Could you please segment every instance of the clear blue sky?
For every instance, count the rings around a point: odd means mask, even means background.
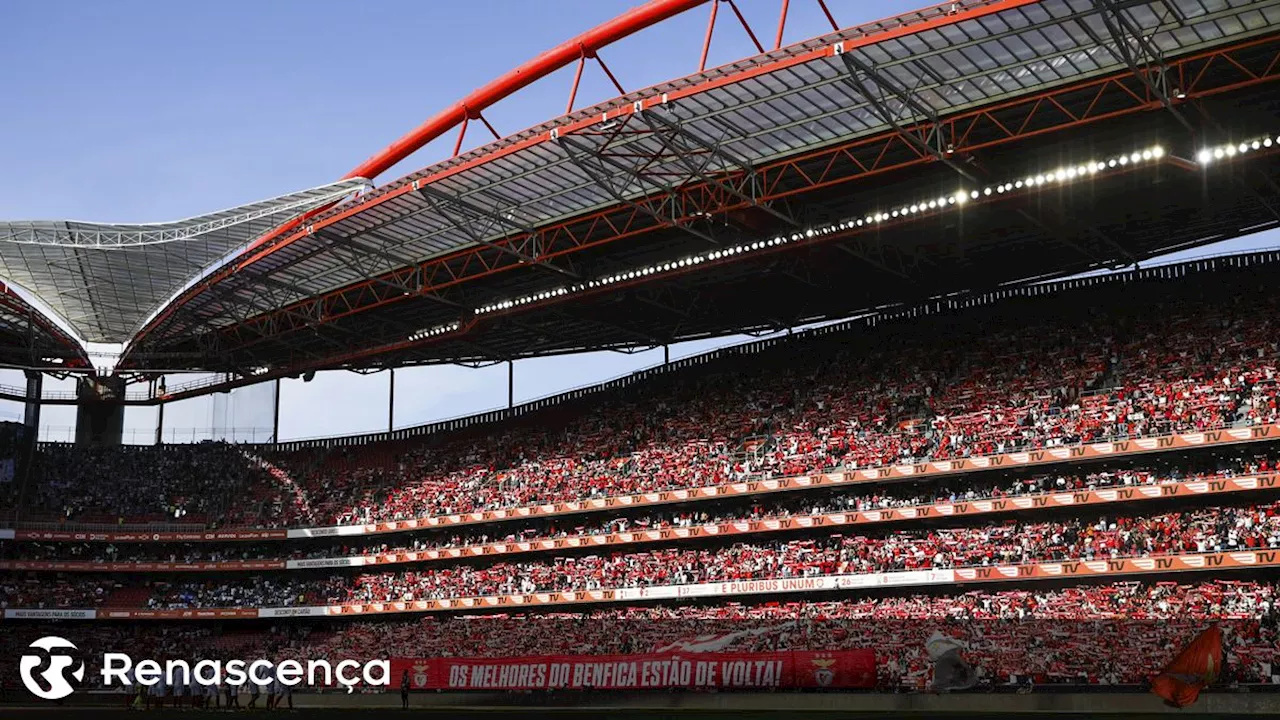
[[[324,0],[224,0],[212,3],[135,0],[107,3],[60,0],[5,0],[0,3],[0,63],[6,102],[0,124],[0,218],[156,221],[188,216],[330,182],[435,112],[525,60],[640,3],[636,0],[472,0],[468,2],[381,0],[359,3]],[[386,375],[360,376],[343,372],[323,375],[311,384],[287,381],[282,392],[281,438],[381,430],[386,428]],[[396,425],[401,426],[488,409],[506,403],[505,369],[428,368],[397,372]],[[703,7],[605,50],[601,55],[629,91],[695,71],[708,9]],[[517,399],[527,399],[659,363],[660,350],[635,356],[608,353],[516,363]],[[501,133],[511,133],[563,113],[573,71],[570,67],[485,113]],[[166,428],[270,425],[266,403],[243,392],[230,403],[205,399],[175,404],[166,411]],[[923,0],[828,0],[841,25],[852,25],[917,9]],[[709,64],[729,62],[754,53],[743,31],[722,12]],[[793,0],[786,43],[817,35],[827,29],[813,0]],[[764,43],[772,41],[779,0],[739,0]],[[451,150],[451,137],[420,152],[381,178],[386,181],[440,159]],[[589,67],[579,94],[578,107],[617,95],[600,72]],[[129,409],[125,423],[143,439],[154,429],[154,409]],[[43,424],[54,429],[72,426],[74,416],[66,409],[46,408]],[[1266,235],[1231,244],[1233,248],[1280,244]],[[673,356],[692,354],[709,343],[673,349]],[[4,371],[0,383],[19,385],[20,374]],[[0,416],[15,417],[21,408],[0,406]],[[473,128],[468,147],[485,139]]]

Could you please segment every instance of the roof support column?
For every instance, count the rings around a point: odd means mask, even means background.
[[[157,407],[157,419],[155,433],[154,444],[158,445],[162,444],[162,437],[164,422],[164,417],[165,407],[167,403],[161,402]]]
[[[387,424],[388,432],[389,433],[394,431],[395,387],[395,368],[391,368],[389,373],[388,426]]]
[[[24,412],[24,424],[29,432],[38,434],[40,422],[43,379],[43,374],[38,371],[25,370],[26,386]]]
[[[272,434],[271,440],[275,443],[280,443],[280,437],[279,431],[280,423],[280,401],[281,381],[278,377],[274,382],[275,385],[274,398]]]

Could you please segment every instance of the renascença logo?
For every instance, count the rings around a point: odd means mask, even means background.
[[[343,686],[349,694],[361,683],[368,687],[390,686],[390,662],[384,659],[361,663],[354,660],[343,660],[332,666],[328,660],[284,660],[277,663],[264,659],[249,661],[235,659],[227,661],[204,659],[192,664],[184,660],[142,660],[136,663],[128,654],[106,652],[101,657],[99,686],[104,689],[115,687],[160,686],[161,692],[169,688],[214,687],[252,685],[280,690],[304,683],[313,687]],[[85,680],[85,664],[71,653],[79,648],[61,637],[46,636],[32,643],[30,647],[45,653],[23,655],[20,660],[21,677],[25,686],[36,696],[48,700],[60,700],[72,694],[76,688],[67,678],[68,670],[78,685]]]
[[[24,654],[20,659],[20,674],[24,685],[32,693],[38,697],[49,700],[60,700],[72,694],[75,688],[67,678],[68,670],[76,682],[83,682],[85,670],[84,661],[79,661],[69,652],[78,650],[76,645],[62,638],[54,636],[45,636],[30,644],[30,648],[44,651],[48,655],[38,654]],[[39,670],[45,663],[46,655],[50,665],[43,670]],[[44,683],[40,683],[37,678],[42,679]]]

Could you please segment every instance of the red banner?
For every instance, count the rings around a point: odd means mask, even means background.
[[[583,689],[616,690],[688,688],[723,689],[822,688],[872,688],[876,682],[876,662],[873,650],[861,649],[830,652],[800,651],[765,653],[675,653],[587,656],[546,656],[511,658],[443,658],[421,659],[395,658],[391,659],[393,683],[398,690],[404,671],[408,672],[410,689],[511,691],[522,690]]]

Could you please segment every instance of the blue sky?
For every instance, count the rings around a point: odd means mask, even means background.
[[[214,3],[130,0],[108,3],[61,0],[6,0],[0,4],[0,65],[7,102],[0,126],[0,217],[8,219],[68,218],[98,221],[160,221],[193,215],[329,182],[464,94],[549,48],[640,3],[636,0],[554,0],[538,3],[503,0],[440,1],[224,0]],[[386,429],[387,375],[323,374],[310,384],[287,380],[282,388],[281,439]],[[506,402],[506,367],[476,370],[450,367],[402,370],[396,373],[396,425],[401,426],[498,407]],[[628,91],[695,72],[708,11],[705,6],[606,49],[601,54]],[[629,372],[662,361],[659,350],[632,356],[610,353],[519,362],[516,366],[517,401]],[[165,427],[179,432],[193,428],[270,426],[266,393],[249,391],[218,401],[203,399],[175,404],[166,410]],[[485,116],[505,135],[563,113],[574,70],[569,68],[487,111]],[[849,26],[919,8],[922,0],[828,0],[838,22]],[[727,62],[755,53],[744,32],[722,12],[709,65]],[[821,34],[826,27],[813,0],[793,0],[786,43]],[[779,0],[739,0],[763,42],[772,42]],[[455,139],[451,136],[424,149],[380,179],[385,182],[447,156]],[[579,107],[617,95],[602,73],[589,66],[577,99]],[[45,408],[43,422],[50,438],[65,439],[74,415],[65,408]],[[125,423],[138,441],[152,436],[156,411],[130,408]],[[1280,238],[1267,234],[1232,243],[1231,248],[1278,245]],[[673,358],[699,352],[724,340],[672,348]],[[0,370],[0,384],[19,385],[20,373]],[[11,403],[0,415],[15,418],[21,409]],[[486,139],[472,128],[467,147]]]

